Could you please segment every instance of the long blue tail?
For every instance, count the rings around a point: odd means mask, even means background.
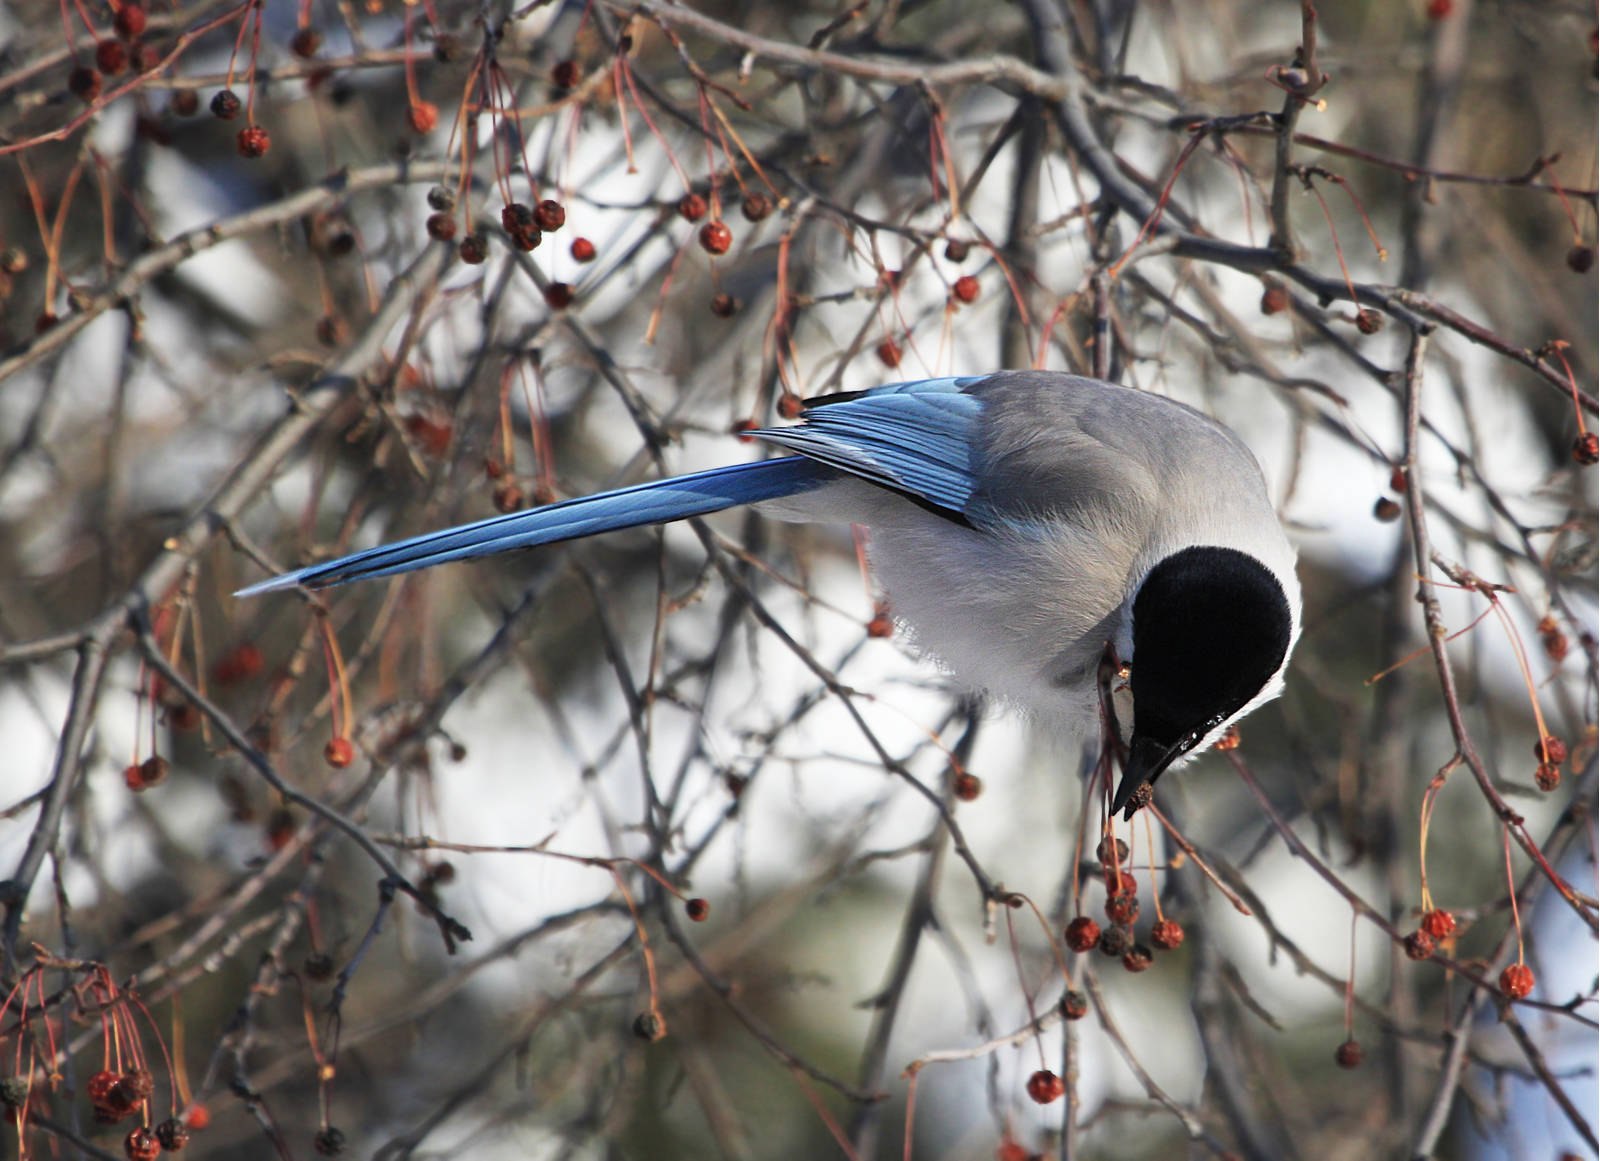
[[[638,526],[669,522],[708,514],[731,507],[802,493],[839,477],[837,471],[800,455],[728,466],[554,503],[540,508],[514,512],[368,549],[345,557],[274,577],[236,592],[242,598],[295,587],[319,589],[353,581],[379,577]]]

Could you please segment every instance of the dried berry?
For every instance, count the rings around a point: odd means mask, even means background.
[[[258,675],[264,666],[264,657],[256,645],[247,641],[236,645],[222,656],[212,669],[212,678],[216,684],[225,686],[234,684]]]
[[[326,744],[324,750],[324,759],[329,766],[335,768],[344,768],[350,765],[354,757],[354,748],[350,739],[343,736],[337,736],[330,739]]]
[[[570,89],[576,87],[581,77],[580,68],[574,60],[568,59],[559,62],[552,67],[551,74],[551,82],[557,89]]]
[[[560,202],[546,198],[540,202],[534,212],[534,220],[539,229],[545,232],[553,232],[559,230],[566,222],[566,212],[564,207]]]
[[[525,496],[521,489],[513,480],[501,480],[492,491],[492,501],[497,510],[502,513],[508,513],[520,510],[524,506]]]
[[[1137,921],[1140,909],[1137,895],[1130,892],[1110,894],[1105,901],[1105,915],[1115,924],[1130,925]]]
[[[1572,271],[1582,274],[1586,274],[1594,267],[1596,254],[1594,248],[1587,245],[1576,245],[1569,250],[1566,260],[1567,264]]]
[[[739,303],[732,295],[720,291],[711,298],[709,305],[710,312],[718,317],[725,318],[731,317],[737,312]]]
[[[1132,973],[1140,973],[1148,969],[1153,964],[1153,954],[1150,948],[1141,944],[1137,944],[1123,956],[1123,964],[1126,970]]]
[[[324,346],[332,348],[342,345],[349,336],[349,325],[341,315],[327,314],[319,318],[315,328],[317,339]]]
[[[1547,793],[1552,792],[1558,788],[1561,782],[1561,774],[1560,767],[1548,763],[1538,765],[1534,777],[1535,783],[1539,790]]]
[[[426,196],[429,207],[435,211],[444,212],[453,210],[456,204],[456,196],[453,190],[443,185],[436,185],[430,188]]]
[[[1061,1014],[1068,1020],[1075,1020],[1083,1018],[1088,1012],[1087,1000],[1083,993],[1070,989],[1063,995],[1060,1005]]]
[[[944,257],[953,263],[960,263],[965,261],[970,252],[970,244],[964,240],[950,239],[946,244],[944,251]]]
[[[1363,1051],[1359,1042],[1352,1038],[1341,1043],[1335,1054],[1335,1059],[1339,1067],[1349,1070],[1360,1066],[1363,1059]]]
[[[1440,909],[1426,911],[1421,918],[1420,929],[1436,940],[1446,939],[1453,935],[1457,925],[1456,920],[1451,911]]]
[[[325,981],[334,975],[336,966],[333,957],[325,952],[312,952],[306,956],[303,966],[303,974],[309,979],[316,981]]]
[[[892,636],[893,632],[892,618],[887,606],[879,603],[866,626],[866,633],[869,638],[880,639],[886,639]]]
[[[1427,7],[1427,14],[1431,19],[1440,20],[1447,18],[1452,14],[1454,7],[1454,0],[1429,0]]]
[[[1042,1069],[1033,1073],[1026,1082],[1026,1091],[1031,1100],[1041,1105],[1049,1104],[1062,1097],[1066,1089],[1061,1078],[1051,1070]]]
[[[113,18],[113,27],[118,36],[126,40],[133,40],[143,35],[147,26],[147,12],[142,5],[125,2],[117,8]]]
[[[1363,308],[1356,313],[1356,328],[1364,335],[1372,335],[1377,333],[1383,328],[1384,318],[1378,311],[1368,308]]]
[[[68,78],[68,88],[76,96],[86,102],[91,103],[99,97],[102,87],[102,78],[99,71],[91,67],[80,66],[72,70]]]
[[[237,149],[241,156],[248,158],[258,158],[266,154],[270,148],[270,137],[266,129],[260,126],[252,125],[240,130],[237,136]]]
[[[1121,925],[1112,925],[1102,931],[1099,943],[1100,952],[1110,958],[1120,958],[1133,948],[1133,937],[1129,928]]]
[[[165,1120],[156,1126],[155,1131],[156,1138],[163,1149],[169,1152],[180,1152],[190,1143],[190,1129],[180,1120],[174,1117]]]
[[[1101,937],[1101,927],[1092,917],[1080,915],[1070,921],[1065,930],[1065,942],[1072,951],[1081,953],[1089,951],[1098,945]]]
[[[428,217],[425,224],[427,233],[432,239],[443,242],[447,242],[453,240],[457,232],[457,223],[452,213],[444,212],[435,212]]]
[[[1499,976],[1499,987],[1503,993],[1514,1000],[1524,999],[1532,992],[1535,982],[1534,974],[1525,964],[1519,962],[1507,966]]]
[[[900,364],[902,357],[901,347],[892,339],[886,338],[877,345],[875,352],[879,361],[889,368],[896,368]]]
[[[685,913],[692,922],[703,922],[709,917],[710,905],[707,899],[696,897],[687,900],[685,904]]]
[[[635,1036],[648,1042],[657,1042],[664,1038],[667,1033],[666,1023],[659,1013],[654,1011],[646,1011],[639,1014],[634,1021],[632,1029]]]
[[[759,192],[754,192],[745,197],[741,207],[741,211],[745,219],[753,223],[761,221],[770,216],[774,208],[771,198],[766,194]]]
[[[1600,461],[1600,436],[1593,432],[1586,432],[1575,438],[1572,448],[1572,458],[1581,465],[1591,466]]]
[[[678,204],[677,211],[682,218],[690,222],[696,222],[703,218],[708,211],[707,201],[701,194],[691,192],[684,195]]]
[[[952,287],[952,295],[958,301],[969,304],[975,301],[979,297],[980,287],[978,279],[971,275],[963,275],[955,281]]]
[[[1378,498],[1373,507],[1373,517],[1380,522],[1389,523],[1397,521],[1402,513],[1401,505],[1386,495]]]
[[[438,108],[436,104],[426,101],[419,101],[408,107],[407,115],[408,125],[414,133],[421,135],[429,133],[438,125]]]
[[[1555,736],[1547,735],[1540,742],[1536,742],[1533,748],[1535,757],[1541,761],[1558,765],[1564,764],[1568,756],[1567,746],[1563,740]]]
[[[323,41],[320,32],[316,29],[308,26],[297,29],[290,41],[290,47],[293,54],[303,59],[309,59],[315,57],[321,49]]]
[[[344,1133],[336,1127],[326,1126],[318,1131],[313,1142],[315,1151],[321,1156],[337,1156],[345,1150],[346,1140]]]
[[[963,771],[955,777],[952,786],[952,793],[957,800],[964,802],[971,802],[980,796],[982,791],[982,782],[980,778],[968,772]]]
[[[1425,931],[1419,929],[1408,934],[1402,942],[1406,956],[1416,962],[1430,958],[1436,950],[1436,940]]]
[[[471,265],[481,264],[487,260],[487,241],[481,233],[474,232],[462,240],[458,248],[458,254],[462,262]]]
[[[548,305],[554,310],[564,310],[571,304],[573,297],[573,286],[564,282],[554,281],[547,284],[543,291],[543,295]]]
[[[1182,926],[1176,920],[1162,919],[1152,926],[1150,937],[1151,943],[1158,949],[1171,951],[1181,946],[1185,936]]]
[[[732,244],[732,232],[722,220],[712,220],[702,227],[699,236],[700,243],[703,249],[713,255],[725,254]]]
[[[154,1132],[144,1127],[139,1127],[132,1130],[124,1140],[124,1152],[130,1161],[156,1161],[161,1151],[161,1145]]]
[[[129,58],[127,48],[123,42],[113,39],[100,40],[96,47],[95,58],[97,67],[104,76],[116,76],[127,68]]]
[[[574,239],[570,247],[570,252],[573,259],[580,263],[588,263],[594,260],[596,253],[596,247],[590,239],[581,236]]]
[[[1397,465],[1392,469],[1389,481],[1390,490],[1398,494],[1404,494],[1408,489],[1408,481],[1405,466]]]
[[[233,90],[225,88],[218,91],[213,97],[210,103],[210,109],[213,115],[219,119],[226,121],[230,121],[236,118],[243,109],[241,100]]]
[[[167,777],[170,769],[168,761],[159,755],[152,755],[141,763],[139,767],[143,788],[147,788],[161,784]]]
[[[1121,839],[1107,836],[1102,838],[1096,849],[1096,857],[1101,864],[1108,866],[1120,866],[1126,864],[1130,853],[1127,842]]]
[[[1281,313],[1289,308],[1291,301],[1289,292],[1285,286],[1280,283],[1272,282],[1265,287],[1260,303],[1260,309],[1263,314],[1270,315]]]
[[[513,246],[520,251],[528,252],[538,247],[542,241],[542,232],[536,228],[530,227],[515,232],[510,235]]]

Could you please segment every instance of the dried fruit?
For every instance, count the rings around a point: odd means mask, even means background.
[[[113,39],[104,39],[97,44],[95,53],[96,65],[101,73],[107,76],[114,76],[124,71],[128,64],[128,50],[123,42]]]
[[[113,18],[113,27],[118,36],[126,40],[133,40],[143,35],[147,26],[147,12],[142,5],[131,3],[124,3],[117,8]]]
[[[596,256],[596,247],[590,239],[581,236],[574,239],[570,247],[570,254],[575,261],[582,263],[592,262]]]
[[[329,739],[324,748],[324,759],[329,766],[336,768],[344,768],[350,765],[354,757],[354,748],[350,739],[343,736],[337,736]]]
[[[513,480],[503,480],[497,484],[492,493],[492,501],[497,510],[502,513],[509,513],[523,508],[525,497],[521,489]]]
[[[332,1126],[326,1126],[318,1131],[313,1142],[315,1151],[321,1156],[337,1156],[344,1151],[346,1144],[346,1138],[342,1131]]]
[[[1040,1069],[1032,1074],[1026,1082],[1026,1090],[1028,1095],[1034,1102],[1042,1105],[1049,1104],[1062,1097],[1065,1091],[1064,1083],[1058,1075],[1047,1069]]]
[[[1101,839],[1096,849],[1096,857],[1104,866],[1120,866],[1126,864],[1130,853],[1127,842],[1121,839],[1108,836]]]
[[[739,303],[733,296],[725,292],[719,292],[712,297],[709,304],[710,311],[718,317],[725,318],[731,317],[737,312]]]
[[[443,185],[436,185],[430,188],[426,196],[429,207],[434,210],[442,212],[453,210],[456,204],[456,196],[453,190]]]
[[[685,911],[688,918],[694,922],[704,922],[709,916],[711,906],[705,898],[695,897],[687,900],[685,904]]]
[[[1580,245],[1573,246],[1569,251],[1566,260],[1567,264],[1572,271],[1582,274],[1586,274],[1594,267],[1596,254],[1594,248],[1587,245]]]
[[[879,361],[889,368],[899,367],[902,357],[900,346],[892,339],[886,338],[877,345],[875,352]]]
[[[1440,909],[1426,911],[1421,918],[1420,929],[1436,940],[1446,939],[1453,935],[1457,925],[1456,920],[1451,911]]]
[[[1100,952],[1110,958],[1120,958],[1133,948],[1133,934],[1127,926],[1113,925],[1103,930],[1099,942]]]
[[[1352,1038],[1341,1043],[1335,1054],[1335,1059],[1340,1068],[1348,1069],[1355,1069],[1361,1065],[1363,1058],[1363,1051],[1359,1042]]]
[[[892,636],[893,630],[892,619],[887,605],[880,603],[875,608],[874,614],[869,620],[866,626],[866,633],[869,638],[886,639]]]
[[[1585,432],[1575,438],[1572,448],[1572,458],[1581,465],[1591,466],[1600,461],[1600,436],[1592,432]]]
[[[1065,942],[1073,951],[1081,953],[1089,951],[1098,945],[1101,937],[1101,927],[1092,917],[1080,915],[1070,921],[1065,930]]]
[[[226,121],[234,120],[242,110],[242,102],[238,96],[233,90],[225,88],[218,91],[213,97],[210,103],[210,109],[213,115],[219,119]]]
[[[1176,920],[1162,919],[1152,926],[1150,937],[1151,943],[1157,948],[1163,950],[1174,950],[1182,944],[1185,936],[1182,926]]]
[[[1454,7],[1454,0],[1429,0],[1427,7],[1427,14],[1431,19],[1440,20],[1447,18],[1452,14]]]
[[[144,788],[155,786],[165,781],[170,769],[168,761],[160,755],[153,755],[144,760],[140,765],[140,774]]]
[[[1373,507],[1373,517],[1380,522],[1389,523],[1397,521],[1402,513],[1401,505],[1390,497],[1384,496],[1378,498]]]
[[[1148,969],[1153,964],[1153,954],[1150,948],[1141,944],[1137,944],[1123,956],[1123,964],[1126,970],[1133,973],[1139,973]]]
[[[956,239],[949,239],[946,244],[944,250],[944,257],[953,263],[960,263],[965,261],[970,252],[970,244],[964,240]]]
[[[581,78],[580,70],[575,60],[567,59],[559,62],[552,67],[551,74],[551,82],[556,88],[563,89],[575,88]]]
[[[1547,735],[1533,747],[1535,757],[1544,762],[1560,765],[1566,762],[1568,755],[1568,750],[1564,741],[1558,737]]]
[[[979,297],[980,285],[977,277],[970,275],[963,275],[955,281],[952,287],[952,294],[954,298],[963,303],[971,304]]]
[[[132,1130],[124,1140],[124,1152],[130,1161],[156,1161],[161,1151],[161,1145],[154,1132],[144,1127],[139,1127]]]
[[[1364,335],[1372,335],[1378,333],[1384,327],[1384,316],[1375,310],[1370,308],[1362,308],[1357,313],[1355,322],[1358,330]]]
[[[680,200],[677,209],[678,214],[687,221],[695,222],[703,218],[708,211],[707,203],[704,197],[696,192],[686,193]]]
[[[1088,1012],[1087,1000],[1083,993],[1070,989],[1065,992],[1060,1003],[1060,1008],[1063,1016],[1068,1020],[1075,1020],[1083,1018]]]
[[[962,771],[954,780],[952,787],[952,793],[957,800],[964,802],[971,802],[980,796],[982,791],[982,780],[969,772]]]
[[[68,88],[76,96],[86,102],[92,103],[100,95],[102,87],[102,77],[98,70],[83,65],[72,70],[68,78]]]
[[[741,211],[746,220],[752,222],[758,222],[770,216],[774,208],[771,198],[766,194],[759,192],[755,192],[748,195],[743,201]]]
[[[1105,914],[1115,924],[1130,925],[1137,920],[1140,908],[1137,895],[1129,892],[1112,894],[1107,897],[1105,905]]]
[[[444,212],[437,212],[430,215],[426,220],[425,227],[428,234],[434,240],[445,242],[453,240],[457,232],[457,223],[452,213]]]
[[[318,30],[309,26],[299,28],[291,38],[290,45],[291,51],[297,56],[303,59],[308,59],[316,56],[322,47],[322,36]]]
[[[487,260],[487,241],[481,233],[474,232],[462,240],[458,248],[458,254],[462,262],[471,265],[481,264]]]
[[[426,101],[419,101],[408,107],[407,118],[409,126],[414,133],[421,135],[431,132],[438,124],[438,108],[436,104]]]
[[[180,1120],[174,1117],[165,1120],[156,1126],[155,1134],[161,1148],[169,1152],[177,1152],[182,1150],[190,1143],[190,1129]]]
[[[635,1036],[648,1042],[656,1042],[664,1038],[667,1033],[666,1023],[659,1013],[652,1011],[646,1011],[639,1014],[634,1021],[632,1029]]]
[[[1546,763],[1538,766],[1535,772],[1534,778],[1537,788],[1543,792],[1549,793],[1557,789],[1561,782],[1561,774],[1560,767]]]
[[[700,243],[703,249],[713,255],[725,254],[732,244],[732,232],[722,220],[712,220],[702,227],[699,236]]]
[[[564,282],[554,281],[547,284],[543,292],[546,303],[554,310],[563,310],[570,306],[573,299],[573,286]]]
[[[258,158],[266,154],[270,148],[270,136],[264,127],[252,125],[241,129],[237,137],[237,148],[239,153],[246,158]]]
[[[1264,289],[1260,304],[1260,309],[1263,314],[1272,315],[1286,311],[1291,303],[1290,294],[1286,287],[1280,283],[1273,282],[1268,284]]]
[[[1507,966],[1499,976],[1499,987],[1503,993],[1514,1000],[1524,999],[1532,992],[1535,982],[1534,974],[1525,964],[1519,962]]]
[[[1436,950],[1436,940],[1425,931],[1419,929],[1408,934],[1402,942],[1406,956],[1416,962],[1430,958]]]
[[[553,232],[559,230],[566,222],[566,212],[564,207],[560,202],[546,198],[540,202],[534,212],[534,220],[539,229],[546,232]]]

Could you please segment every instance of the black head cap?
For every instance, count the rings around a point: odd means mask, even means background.
[[[1127,802],[1142,783],[1153,782],[1165,768],[1256,697],[1283,664],[1293,632],[1292,612],[1280,581],[1258,559],[1234,549],[1206,546],[1187,548],[1159,562],[1147,576],[1134,600],[1131,686],[1134,717],[1130,756],[1112,805],[1113,814],[1127,806],[1127,818],[1134,812]]]

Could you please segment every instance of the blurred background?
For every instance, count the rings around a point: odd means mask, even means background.
[[[453,4],[0,3],[0,895],[0,1090],[8,1155],[137,1156],[178,1142],[203,1157],[1475,1158],[1579,1158],[1596,1153],[1595,8],[1562,0],[1099,0]],[[1100,803],[1078,739],[959,690],[893,626],[851,528],[784,526],[743,511],[310,596],[231,597],[274,571],[498,511],[765,454],[739,432],[794,417],[800,398],[905,379],[1033,366],[1094,374],[1187,401],[1233,426],[1256,451],[1300,554],[1307,623],[1282,699],[1249,718],[1238,745],[1163,780],[1156,802],[1182,841],[1143,814],[1119,829],[1139,888],[1138,944],[1164,919],[1184,933],[1145,970],[1062,943],[1072,917],[1106,918]]]

